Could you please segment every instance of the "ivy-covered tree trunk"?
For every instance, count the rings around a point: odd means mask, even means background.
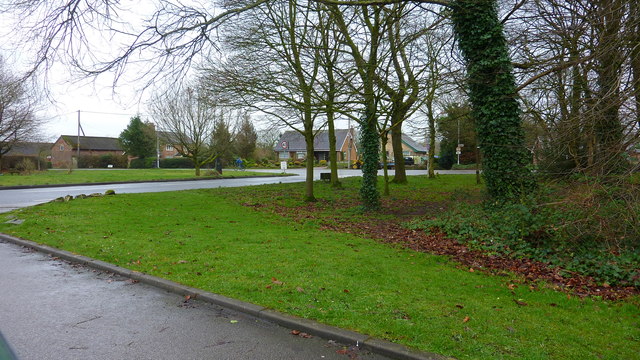
[[[362,157],[363,163],[362,168],[363,176],[362,185],[360,189],[360,193],[363,205],[365,211],[377,210],[380,208],[379,193],[377,188],[379,153],[379,145],[377,128],[376,123],[377,119],[375,115],[375,109],[369,109],[369,105],[367,111],[361,125],[360,139],[362,150]]]
[[[515,81],[501,22],[498,18],[495,0],[455,0],[452,4],[452,17],[455,33],[462,53],[466,61],[470,102],[472,106],[472,116],[475,118],[479,144],[483,153],[483,170],[489,195],[497,202],[505,202],[516,201],[536,188],[535,180],[528,166],[531,162],[531,157],[524,144],[524,134],[521,124],[519,108],[516,98]]]

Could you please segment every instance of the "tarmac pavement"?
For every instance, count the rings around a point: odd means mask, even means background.
[[[197,300],[185,301],[185,297],[114,274],[67,262],[12,244],[0,242],[0,330],[21,360],[71,359],[327,359],[346,360],[350,355],[362,359],[389,359],[315,336],[308,338],[292,335],[291,330],[259,318]]]

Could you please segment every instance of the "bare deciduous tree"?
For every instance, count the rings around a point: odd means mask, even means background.
[[[539,161],[549,174],[564,174],[578,172],[594,175],[604,175],[624,171],[625,161],[622,154],[639,137],[637,94],[638,43],[632,39],[637,36],[638,20],[634,15],[637,11],[637,3],[633,1],[536,0],[525,5],[518,11],[510,22],[510,31],[520,79],[519,95],[526,107],[525,120],[537,126],[536,135],[530,145]]]
[[[2,58],[0,56],[0,163],[3,155],[7,153],[17,143],[27,141],[32,138],[37,130],[39,123],[34,114],[36,102],[33,95],[19,76],[12,75],[10,70]]]
[[[315,201],[313,190],[314,139],[322,125],[321,113],[325,106],[325,98],[318,93],[323,90],[318,84],[321,78],[322,59],[319,55],[322,39],[321,34],[315,29],[315,23],[318,3],[301,0],[298,1],[276,1],[267,3],[261,7],[246,11],[226,31],[226,48],[230,53],[227,61],[211,64],[207,70],[203,72],[203,81],[209,87],[223,93],[237,105],[250,107],[268,114],[282,124],[298,132],[304,137],[306,145],[306,165],[305,200]]]
[[[219,113],[221,109],[203,96],[197,88],[180,89],[170,90],[154,97],[149,105],[150,112],[159,126],[159,133],[168,144],[172,144],[181,155],[193,160],[196,176],[200,176],[201,167],[214,161],[218,155],[210,146],[216,124],[220,117]]]

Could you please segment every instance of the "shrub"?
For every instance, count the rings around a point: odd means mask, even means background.
[[[472,164],[463,164],[457,165],[459,164],[453,164],[451,168],[453,170],[475,170],[476,168],[476,164],[474,163],[470,163]]]
[[[247,168],[253,168],[257,167],[257,165],[253,160],[249,159],[245,159],[244,158],[243,163],[246,169]]]
[[[108,165],[111,165],[115,168],[126,168],[128,161],[127,156],[123,155],[106,154],[104,155],[81,155],[79,159],[78,168],[108,168]]]
[[[19,161],[16,165],[16,170],[17,170],[24,174],[30,174],[36,170],[36,166],[35,162],[28,158],[23,158],[23,159]]]
[[[139,158],[131,160],[129,167],[131,168],[140,169],[156,168],[156,158]]]
[[[14,169],[20,171],[19,164],[25,160],[31,161],[34,165],[34,170],[37,169],[39,164],[41,170],[47,166],[45,160],[35,156],[5,156],[7,155],[1,157],[0,162],[0,170]]]
[[[175,158],[161,159],[160,163],[160,167],[163,168],[194,168],[194,165],[192,159],[184,157],[177,157],[179,158]]]
[[[447,170],[451,169],[451,168],[455,162],[455,153],[452,151],[445,151],[447,152],[442,152],[438,158],[436,158],[436,163],[438,168],[440,169]]]
[[[528,202],[498,206],[490,206],[478,204],[465,204],[461,196],[453,209],[437,219],[415,221],[410,227],[430,230],[437,228],[472,248],[479,249],[490,253],[537,260],[567,270],[591,276],[603,283],[640,287],[640,186],[632,184],[619,185],[583,184],[573,182],[537,198],[531,197]]]
[[[319,166],[325,166],[327,165],[327,161],[325,160],[320,160],[318,163]]]

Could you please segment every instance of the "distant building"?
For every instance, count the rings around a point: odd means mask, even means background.
[[[171,132],[159,131],[156,132],[158,139],[158,150],[160,159],[173,158],[182,156],[178,150],[180,147],[175,134]]]
[[[1,165],[2,169],[15,168],[15,165],[20,161],[24,159],[31,159],[38,169],[42,169],[46,168],[46,162],[50,155],[51,148],[53,144],[51,143],[35,142],[22,142],[20,143],[15,143],[8,152],[2,155],[2,161]]]
[[[402,134],[402,157],[412,157],[416,164],[420,164],[426,162],[429,155],[429,148],[426,146],[417,142],[407,135]],[[386,153],[387,151],[387,159],[392,162],[393,158],[393,146],[391,143],[391,134],[389,134],[389,139],[387,142]]]
[[[302,134],[296,131],[286,131],[281,137],[274,149],[277,154],[279,160],[286,160],[307,159],[306,142]],[[337,161],[347,161],[348,159],[355,161],[357,157],[354,129],[335,129],[336,141],[336,149]],[[328,131],[324,130],[317,133],[314,140],[314,151],[313,158],[317,161],[324,160],[328,161],[330,152],[329,145]]]
[[[417,142],[407,135],[402,134],[402,148],[404,157],[413,157],[417,164],[419,160],[423,160],[427,158],[428,152],[428,147]],[[387,155],[390,160],[393,159],[394,155],[391,140],[391,135],[389,135],[388,141],[386,145],[386,149]]]
[[[51,163],[54,168],[63,168],[71,166],[77,167],[78,146],[80,156],[98,156],[112,154],[110,155],[122,156],[124,152],[117,138],[103,137],[80,136],[70,135],[61,135],[51,148]],[[79,147],[78,145],[79,138]]]

